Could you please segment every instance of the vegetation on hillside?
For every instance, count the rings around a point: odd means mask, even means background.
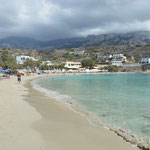
[[[103,67],[102,70],[105,69],[103,70],[108,70],[110,72],[118,72],[121,68],[122,67],[114,66],[105,66],[107,67]]]
[[[8,50],[6,50],[2,52],[0,56],[0,66],[4,69],[9,69],[7,68],[11,69],[15,69],[20,67],[19,66],[16,62],[15,58],[9,54]]]
[[[150,64],[144,64],[146,65],[142,65],[142,71],[145,71],[150,70]]]
[[[85,53],[82,55],[74,55],[73,51],[77,50],[81,50],[79,49],[59,49],[44,51],[29,50],[15,49],[0,49],[0,67],[5,68],[3,69],[11,68],[9,69],[22,68],[26,68],[27,66],[31,68],[38,67],[38,68],[43,70],[57,68],[62,68],[62,65],[57,65],[59,64],[67,62],[65,61],[82,62],[83,66],[87,68],[92,68],[93,66],[100,65],[110,65],[111,67],[111,59],[105,60],[106,59],[101,59],[97,56],[108,56],[114,54],[124,54],[127,58],[129,64],[139,63],[141,62],[141,58],[150,58],[150,45],[121,45],[119,46],[98,46],[86,47],[82,47],[82,49]],[[28,61],[23,65],[25,66],[19,65],[17,64],[15,58],[15,57],[19,55],[24,55],[33,57],[38,59],[41,60],[41,61],[36,62],[30,61],[32,60]],[[58,64],[53,66],[41,65],[39,66],[42,60],[46,61],[49,60],[54,64]],[[125,69],[119,69],[119,71],[132,71],[133,69],[134,68],[129,67]],[[118,69],[116,68],[109,67],[110,72],[112,70],[116,71]],[[141,69],[140,66],[139,67],[135,67],[134,70],[138,69],[138,71]],[[146,66],[143,66],[142,70],[145,70]],[[92,61],[91,65],[89,65],[90,60],[91,61]]]

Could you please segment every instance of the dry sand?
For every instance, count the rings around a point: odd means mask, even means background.
[[[105,129],[101,127],[97,127],[90,125],[86,119],[68,109],[66,105],[58,102],[47,97],[43,94],[33,89],[29,83],[27,83],[28,79],[35,78],[33,77],[25,77],[20,85],[16,83],[16,79],[14,76],[12,79],[4,80],[0,81],[0,150],[137,150],[138,148],[132,146],[124,141],[114,133]],[[26,87],[22,85],[26,83]]]

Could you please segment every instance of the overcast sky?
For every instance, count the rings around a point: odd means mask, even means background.
[[[97,34],[117,32],[124,32],[140,30],[150,30],[150,0],[0,0],[0,38],[11,36],[23,36],[41,39],[47,40],[54,39],[70,37],[74,37],[85,36],[91,34]]]

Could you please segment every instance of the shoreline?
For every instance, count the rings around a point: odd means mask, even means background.
[[[20,85],[16,83],[16,78],[14,77],[8,80],[2,80],[0,84],[0,88],[4,88],[0,92],[3,99],[0,100],[0,106],[4,105],[4,108],[0,107],[1,114],[0,127],[0,149],[9,150],[20,150],[18,149],[27,150],[47,150],[51,149],[60,150],[74,150],[78,149],[81,150],[85,149],[90,150],[92,149],[97,150],[101,149],[106,150],[137,150],[138,148],[126,142],[116,135],[113,131],[105,129],[101,127],[97,127],[90,125],[88,121],[84,118],[77,114],[71,111],[66,105],[56,101],[33,89],[29,82],[40,77],[51,76],[49,75],[41,75],[43,76],[23,77],[23,81]]]
[[[49,96],[44,92],[40,90],[37,88],[36,88],[38,84],[34,88],[35,83],[33,83],[35,81],[32,81],[32,89],[33,88],[38,91],[43,93],[50,98],[54,99],[54,100],[59,102],[61,103],[65,103],[66,106],[73,112],[81,116],[85,119],[88,120],[88,121],[90,125],[102,127],[110,131],[113,131],[116,135],[120,137],[125,141],[130,143],[131,145],[136,146],[141,149],[147,149],[147,147],[150,147],[150,145],[148,139],[146,139],[144,140],[135,135],[128,132],[124,130],[119,127],[112,127],[104,124],[100,119],[100,118],[91,113],[81,109],[76,103],[75,101],[71,102],[73,101],[64,101],[56,100],[53,96],[53,98]],[[81,75],[83,74],[79,74],[77,75]]]
[[[103,129],[101,130],[105,130],[109,132],[113,131],[113,134],[118,137],[116,138],[119,138],[119,136],[122,138],[120,139],[126,143],[127,142],[131,143],[135,146],[134,147],[136,146],[134,142],[133,144],[133,141],[133,135],[131,136],[132,138],[132,142],[129,141],[129,137],[128,136],[128,140],[124,140],[126,139],[124,137],[126,136],[121,136],[121,134],[118,134],[122,131],[120,130],[117,131],[111,128],[107,129],[109,128],[106,129],[105,127],[102,127],[102,123],[100,127],[100,123],[97,127],[97,125],[92,127],[96,128],[94,127],[98,128],[96,127],[101,128]],[[79,114],[81,113],[75,110],[68,110],[78,115],[83,119],[87,120],[89,125],[91,126],[94,124],[92,123],[90,124],[91,119],[90,121],[89,118],[88,118],[84,115],[85,116],[81,115],[84,113],[82,111],[82,114]],[[66,109],[71,109],[73,108],[69,108],[69,103],[64,105],[68,108]],[[55,100],[52,100],[57,102],[55,103],[61,103],[59,102]],[[48,97],[49,100],[52,98]],[[44,94],[45,97],[45,94],[44,93],[41,94],[43,95]],[[32,88],[34,87],[29,87]],[[63,104],[59,104],[61,105]],[[135,139],[134,141],[135,143]],[[123,135],[123,132],[122,133]]]

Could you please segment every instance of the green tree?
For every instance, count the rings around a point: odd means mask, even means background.
[[[118,72],[121,67],[115,66],[107,66],[102,69],[107,70],[110,72]]]
[[[150,64],[145,64],[141,66],[142,71],[145,71],[150,70]]]
[[[40,66],[40,70],[48,70],[49,68],[50,67],[45,64]]]
[[[36,67],[37,69],[39,65],[39,62],[31,60],[32,59],[26,59],[26,60],[24,64],[25,69],[26,68],[30,68],[32,72],[35,72],[36,71]]]
[[[18,66],[14,57],[10,55],[7,49],[4,49],[4,50],[1,55],[0,58],[0,67],[1,65],[3,69],[8,69],[8,68],[12,69],[16,69]]]
[[[84,59],[83,61],[82,59],[81,65],[82,63],[82,67],[90,68],[90,69],[94,67],[94,63],[92,59]]]

